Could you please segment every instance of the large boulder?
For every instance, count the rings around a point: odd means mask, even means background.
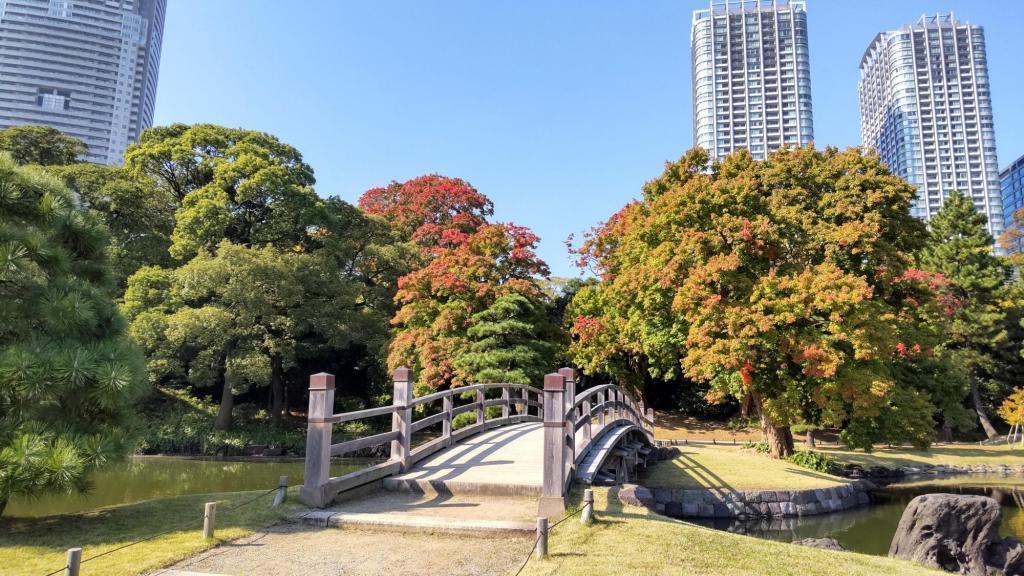
[[[998,532],[1001,516],[1000,505],[989,497],[946,494],[928,494],[914,498],[904,511],[890,547],[889,555],[896,558],[918,562],[927,566],[972,576],[989,576],[994,574],[1021,575],[1024,562],[1024,551],[1017,540],[1000,538]]]

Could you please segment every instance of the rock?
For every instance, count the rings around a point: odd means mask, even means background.
[[[830,538],[806,538],[804,539],[794,541],[793,544],[810,547],[838,551],[846,551],[837,540]]]
[[[1000,539],[998,532],[1001,516],[1000,505],[989,497],[946,494],[926,494],[913,499],[903,513],[889,550],[889,556],[917,562],[926,566],[972,576],[1011,575],[1024,574],[1024,547],[1014,539]]]

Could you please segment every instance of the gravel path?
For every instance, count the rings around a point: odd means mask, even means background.
[[[533,546],[533,539],[528,536],[474,537],[463,534],[423,533],[345,529],[320,529],[294,524],[281,524],[254,535],[221,545],[216,548],[176,564],[169,569],[239,576],[275,575],[280,576],[356,576],[497,575],[515,571]]]

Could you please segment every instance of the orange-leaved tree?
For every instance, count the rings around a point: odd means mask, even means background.
[[[603,371],[634,378],[676,379],[680,375],[711,384],[710,400],[733,396],[756,411],[772,456],[783,457],[794,453],[790,428],[812,410],[825,426],[858,423],[848,441],[868,448],[878,430],[903,430],[915,443],[926,444],[932,433],[934,408],[926,391],[901,383],[894,365],[930,358],[944,316],[955,303],[943,297],[943,278],[911,268],[912,255],[926,237],[923,225],[908,213],[915,188],[890,173],[874,155],[848,150],[802,148],[777,151],[765,161],[756,161],[744,150],[712,164],[703,149],[692,150],[643,187],[643,195],[589,234],[579,249],[580,265],[591,268],[602,281],[579,292],[572,303],[574,360],[586,371]]]

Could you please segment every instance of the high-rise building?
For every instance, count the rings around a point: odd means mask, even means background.
[[[918,197],[912,209],[914,215],[927,220],[941,208],[944,198],[955,189],[971,197],[979,211],[987,216],[990,233],[995,237],[1003,230],[1003,216],[983,27],[959,21],[951,13],[921,17],[915,24],[879,33],[865,51],[860,66],[859,96],[862,146],[876,149],[892,171],[918,188]]]
[[[1013,227],[1013,214],[1024,207],[1024,156],[1021,156],[1000,173],[1003,217],[1005,228]],[[1015,252],[1024,251],[1024,234],[1010,249]],[[1018,228],[1018,232],[1024,232]]]
[[[785,145],[803,146],[813,142],[813,128],[806,4],[801,0],[713,0],[709,9],[694,11],[691,32],[693,87],[693,124],[694,144],[707,150],[713,158],[722,158],[737,149],[747,148],[755,159],[764,159],[768,153]]]
[[[0,0],[0,128],[16,125],[39,124],[51,126],[84,141],[90,148],[84,160],[99,163],[120,164],[127,145],[153,123],[166,0]]]

